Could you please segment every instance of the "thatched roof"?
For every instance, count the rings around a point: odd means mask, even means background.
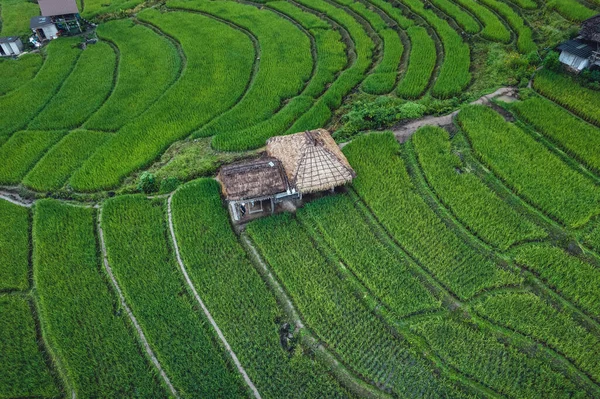
[[[274,158],[266,157],[254,160],[231,164],[221,168],[217,176],[217,178],[221,183],[223,193],[228,200],[242,200],[267,198],[276,194],[288,191],[288,184],[286,176],[280,161]]]
[[[321,191],[345,184],[351,181],[356,175],[343,154],[327,130],[323,129],[318,129],[285,136],[272,137],[267,142],[267,155],[279,159],[282,163],[290,184],[303,193],[307,193]]]
[[[600,14],[595,16],[584,21],[582,25],[580,33],[584,39],[596,42],[600,42]]]

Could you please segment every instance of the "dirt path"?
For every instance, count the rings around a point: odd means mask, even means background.
[[[459,110],[457,110],[449,114],[436,117],[432,116],[428,116],[408,123],[393,130],[393,132],[398,141],[402,143],[408,140],[416,130],[424,126],[431,125],[443,127],[452,124],[454,117],[458,114]],[[494,92],[484,96],[470,103],[471,104],[489,105],[492,99],[499,96],[503,96],[506,98],[515,98],[515,89],[511,87],[502,87]]]
[[[24,207],[28,207],[28,208],[32,206],[34,201],[32,200],[23,199],[21,196],[15,193],[9,192],[11,191],[0,190],[0,199],[7,201],[16,205]]]
[[[167,205],[168,213],[168,222],[172,241],[178,263],[188,286],[191,290],[197,302],[198,302],[207,318],[228,352],[247,385],[252,390],[253,394],[256,399],[261,399],[261,396],[257,389],[243,367],[218,326],[207,308],[197,292],[188,274],[180,255],[178,242],[175,235],[171,209],[173,194],[171,194],[168,199]]]
[[[103,232],[101,225],[102,208],[99,208],[97,226],[103,262],[104,267],[119,297],[121,303],[127,314],[134,326],[146,352],[174,397],[179,398],[177,393],[152,350],[138,322],[125,300],[125,298],[115,278],[109,263],[108,260],[105,242]]]

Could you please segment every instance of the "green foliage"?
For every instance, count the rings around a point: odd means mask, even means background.
[[[211,326],[193,298],[187,291],[183,277],[180,273],[169,243],[164,202],[160,200],[153,201],[141,196],[121,196],[105,202],[102,214],[102,224],[105,234],[109,262],[124,294],[148,340],[179,395],[186,398],[211,397],[237,398],[244,397],[241,376],[227,364],[228,355],[217,343]]]
[[[158,191],[159,187],[155,177],[152,173],[145,171],[140,175],[137,186],[138,190],[144,193],[152,193]]]
[[[47,54],[45,62],[35,77],[16,89],[0,97],[0,140],[23,128],[32,120],[54,95],[59,88],[64,79],[66,79],[82,50],[72,47],[81,39],[75,38],[66,38],[51,41],[46,48]]]
[[[34,249],[33,254],[34,280],[44,335],[66,373],[69,382],[78,397],[146,397],[158,398],[167,397],[166,391],[159,382],[159,378],[136,339],[126,314],[119,306],[117,298],[107,282],[107,277],[102,271],[95,236],[94,209],[72,206],[53,200],[39,200],[35,206],[33,224]]]
[[[24,297],[0,294],[0,397],[5,398],[30,397],[57,397],[60,393],[40,350],[34,322],[28,302]]]
[[[17,60],[9,59],[0,59],[0,76],[2,76],[2,80],[0,80],[0,95],[3,95],[15,89],[33,79],[41,67],[44,61],[42,57],[39,53],[31,53],[20,56]]]
[[[47,191],[60,189],[65,183],[73,172],[100,146],[111,136],[107,133],[79,130],[75,130],[70,133],[48,151],[23,179],[23,184],[28,187],[38,191]]]
[[[365,92],[372,94],[383,94],[391,92],[395,85],[398,74],[400,61],[404,50],[399,34],[395,30],[389,29],[385,29],[379,32],[383,39],[383,57],[379,64],[372,73],[367,76],[364,81],[362,87]]]
[[[28,172],[44,154],[50,148],[64,136],[65,132],[51,131],[22,131],[14,134],[11,137],[0,149],[0,158],[2,161],[0,164],[0,183],[10,185],[18,184]]]
[[[495,13],[479,3],[473,0],[455,0],[460,4],[475,15],[480,20],[483,25],[483,30],[480,32],[482,37],[487,39],[504,43],[510,42],[511,38],[510,31],[505,26]]]
[[[31,18],[40,15],[40,11],[39,7],[35,2],[26,0],[0,0],[0,17],[2,23],[1,26],[0,36],[22,36],[30,34],[29,22]],[[6,78],[3,74],[2,79]]]
[[[468,13],[464,11],[461,7],[456,4],[461,2],[455,2],[448,0],[432,0],[432,3],[443,12],[453,19],[466,32],[472,34],[478,33],[481,30],[479,25],[475,19]]]
[[[541,97],[535,97],[528,100],[512,104],[512,108],[516,110],[518,115],[553,142],[557,144],[569,154],[582,162],[591,169],[600,172],[600,129],[574,116],[564,109]]]
[[[600,270],[596,267],[564,252],[558,248],[542,245],[530,245],[519,248],[515,253],[515,261],[537,274],[544,282],[591,315],[597,319],[600,315],[600,294],[597,288],[600,283]]]
[[[194,137],[202,137],[211,136],[230,131],[244,129],[269,118],[280,108],[283,101],[298,94],[310,77],[313,64],[310,47],[310,40],[297,26],[267,8],[260,9],[253,6],[234,2],[185,0],[172,0],[167,3],[172,7],[202,11],[226,20],[247,29],[258,39],[261,52],[255,56],[260,57],[258,70],[248,90],[237,104],[215,119],[211,121],[194,134]]]
[[[97,44],[88,46],[81,54],[73,71],[63,83],[60,89],[43,110],[28,126],[29,129],[71,129],[79,127],[106,100],[113,85],[113,78],[116,65],[116,54],[108,44],[99,41]]]
[[[92,18],[103,14],[124,12],[123,10],[131,9],[142,3],[144,1],[142,0],[81,0],[84,6],[83,10],[79,10],[84,18]]]
[[[546,3],[546,5],[549,9],[557,11],[561,15],[566,18],[572,21],[580,22],[587,19],[592,17],[597,14],[597,12],[585,6],[579,2],[575,0],[551,0]]]
[[[354,205],[352,199],[346,195],[340,195],[323,198],[310,203],[298,211],[297,216],[314,236],[322,236],[324,241],[333,248],[343,262],[365,285],[368,289],[389,306],[395,317],[399,318],[412,313],[428,311],[439,308],[440,304],[419,282],[411,273],[406,259],[399,258],[379,241]]]
[[[27,208],[16,205],[4,200],[0,200],[0,291],[7,290],[26,290],[29,285],[29,253],[30,249],[29,218],[29,212]]]
[[[404,249],[441,282],[461,298],[468,298],[483,290],[508,284],[518,283],[522,279],[509,271],[504,270],[485,255],[468,246],[460,237],[442,222],[422,198],[418,194],[407,172],[404,162],[398,155],[400,148],[392,133],[383,133],[358,137],[344,148],[344,152],[358,175],[353,184],[354,188],[383,225]]]
[[[528,10],[532,10],[538,8],[538,5],[535,0],[510,0],[511,2],[524,9]]]
[[[184,263],[193,282],[229,343],[262,396],[266,398],[302,398],[325,397],[329,398],[344,397],[348,395],[328,373],[324,365],[309,357],[295,353],[292,358],[281,348],[279,330],[283,315],[274,297],[248,259],[231,228],[226,209],[222,206],[219,183],[211,179],[204,179],[184,185],[173,196],[172,208],[175,231]],[[298,353],[302,347],[297,346]]]
[[[554,51],[550,51],[544,59],[542,64],[545,69],[550,70],[555,72],[559,72],[562,71],[562,64],[559,60],[559,53]]]
[[[521,241],[544,238],[546,234],[534,224],[516,212],[502,199],[497,196],[476,176],[461,162],[460,154],[452,150],[447,132],[439,127],[430,126],[419,129],[413,136],[412,141],[417,152],[418,160],[428,182],[444,204],[449,207],[467,227],[488,242],[502,249],[506,249],[510,246]]]
[[[214,137],[212,144],[214,148],[226,151],[244,150],[250,148],[256,148],[264,146],[266,140],[271,137],[285,132],[299,117],[310,109],[314,103],[314,98],[320,95],[326,89],[326,85],[335,80],[337,74],[346,64],[345,46],[338,32],[330,29],[329,25],[321,19],[311,13],[304,11],[290,3],[282,1],[269,2],[269,6],[289,16],[297,21],[314,36],[317,50],[317,63],[315,72],[302,94],[293,98],[277,113],[264,121],[242,130],[224,132]]]
[[[75,190],[88,192],[115,187],[131,172],[146,165],[162,153],[173,142],[186,136],[203,124],[232,106],[243,91],[251,71],[254,52],[250,39],[243,33],[222,22],[199,14],[180,12],[161,13],[155,9],[147,9],[137,15],[139,19],[156,25],[166,33],[175,37],[181,44],[186,53],[187,64],[183,74],[171,88],[141,116],[127,124],[94,153],[71,178],[70,182]],[[204,38],[199,43],[198,37]],[[213,56],[206,57],[207,52]]]
[[[408,28],[407,33],[410,39],[411,45],[409,63],[406,72],[400,81],[397,88],[397,96],[405,98],[417,98],[425,91],[435,67],[437,57],[435,43],[425,28],[418,26]]]
[[[533,86],[535,90],[584,119],[600,127],[600,114],[597,106],[600,102],[600,92],[582,87],[572,78],[566,75],[557,73],[547,70],[540,70],[534,79]]]
[[[323,127],[328,122],[332,115],[332,110],[337,108],[341,105],[343,97],[364,79],[365,75],[371,64],[375,45],[361,24],[347,12],[327,2],[319,0],[298,0],[300,4],[326,15],[347,30],[355,46],[356,59],[353,64],[343,71],[327,90],[308,111],[299,118],[295,122],[286,132],[291,133]]]
[[[517,48],[521,53],[526,54],[537,51],[537,47],[532,37],[532,32],[523,19],[514,9],[504,2],[497,0],[481,0],[481,3],[491,8],[507,21],[510,26],[517,34]]]
[[[162,179],[160,184],[160,188],[159,192],[162,193],[169,193],[175,191],[177,188],[181,183],[176,177],[167,177],[163,179]]]
[[[388,97],[378,97],[372,101],[357,101],[352,104],[349,111],[342,118],[343,127],[335,132],[336,139],[344,140],[361,131],[376,129],[390,125],[400,120],[420,118],[424,114],[426,107],[420,104],[411,102],[405,102]]]
[[[138,116],[163,94],[175,80],[181,67],[181,60],[174,45],[165,37],[142,25],[134,23],[129,19],[111,21],[99,25],[97,31],[98,37],[113,43],[118,48],[119,56],[118,77],[116,86],[110,96],[98,111],[85,123],[85,127],[92,130],[115,131],[134,118]]]
[[[516,192],[565,225],[575,227],[585,224],[591,217],[600,213],[600,188],[590,180],[571,168],[543,145],[517,127],[505,121],[502,116],[485,106],[470,106],[463,109],[458,116],[458,122],[467,134],[477,157]]]
[[[540,297],[530,292],[524,293],[508,292],[488,296],[478,301],[474,306],[477,312],[497,323],[532,337],[539,341],[543,342],[572,360],[576,366],[593,377],[596,381],[600,379],[600,359],[597,355],[600,350],[600,341],[598,337],[587,330],[580,324],[564,309],[558,309],[546,302]]]
[[[459,94],[469,83],[471,79],[471,75],[469,71],[470,65],[470,51],[468,46],[462,39],[458,33],[444,20],[439,17],[430,9],[426,9],[423,3],[418,0],[401,0],[408,7],[416,14],[424,18],[435,31],[441,40],[444,51],[444,59],[440,68],[439,74],[432,90],[432,94],[436,97],[441,98],[448,98]]]
[[[382,389],[399,395],[429,397],[459,396],[454,387],[442,377],[435,377],[427,361],[410,348],[408,343],[402,336],[393,334],[389,326],[367,309],[346,281],[337,273],[335,263],[338,259],[326,259],[315,246],[307,234],[290,214],[282,214],[254,221],[247,226],[247,231],[278,278],[282,282],[305,321],[322,341],[335,352],[346,365]]]
[[[545,398],[571,398],[578,392],[572,381],[555,371],[546,363],[532,354],[521,352],[514,347],[501,342],[492,332],[481,327],[449,318],[431,317],[413,327],[423,335],[432,348],[442,359],[466,374],[471,376],[502,395],[510,397]]]

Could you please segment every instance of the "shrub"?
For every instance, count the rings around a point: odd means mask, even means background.
[[[158,191],[158,184],[156,181],[154,174],[146,171],[141,174],[139,179],[137,187],[139,191],[146,193],[152,193]]]
[[[160,186],[160,193],[169,193],[175,191],[175,190],[180,184],[180,180],[175,177],[166,177],[161,181]]]

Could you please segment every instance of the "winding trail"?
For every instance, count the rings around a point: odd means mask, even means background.
[[[121,303],[127,314],[134,326],[139,338],[152,362],[159,372],[160,375],[168,387],[172,395],[179,399],[179,396],[159,362],[151,348],[138,322],[125,300],[125,298],[115,278],[109,263],[108,260],[105,242],[103,232],[101,225],[102,215],[102,208],[98,206],[98,215],[97,224],[98,236],[101,248],[101,253],[104,267],[119,297]]]
[[[458,109],[449,114],[437,117],[433,116],[428,116],[408,123],[392,130],[397,140],[402,143],[408,140],[416,130],[423,126],[432,125],[443,127],[452,124],[455,116],[459,113],[460,109]],[[477,104],[486,105],[490,104],[492,99],[499,96],[513,96],[516,89],[511,87],[502,87],[492,93],[485,95],[470,103],[473,105]]]
[[[196,300],[199,304],[219,338],[225,347],[226,350],[231,357],[236,367],[253,394],[256,399],[262,399],[260,394],[243,367],[229,344],[207,308],[197,292],[187,272],[179,251],[179,246],[175,234],[172,215],[172,203],[173,193],[168,198],[167,204],[169,229],[178,264],[189,288],[190,288]],[[104,253],[104,245],[101,233],[100,234],[103,250]],[[105,258],[105,265],[107,264],[106,257]],[[120,290],[118,295],[121,295]],[[113,278],[111,272],[111,279]]]

